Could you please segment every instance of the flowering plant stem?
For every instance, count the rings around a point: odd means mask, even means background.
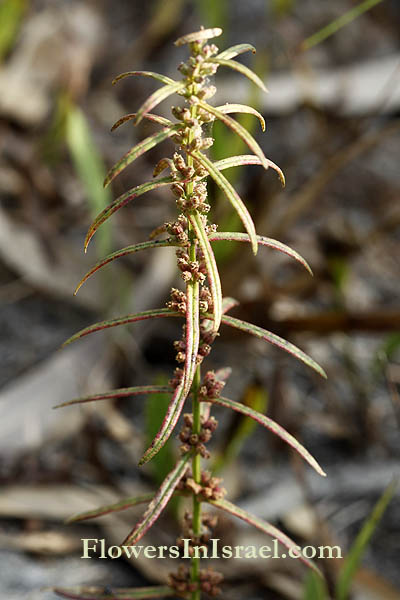
[[[174,141],[178,148],[171,158],[163,158],[155,167],[153,181],[136,186],[115,200],[96,217],[86,236],[85,249],[100,226],[112,215],[139,195],[166,185],[171,186],[179,213],[176,221],[164,223],[151,234],[151,239],[112,253],[100,261],[83,277],[76,290],[93,274],[110,262],[122,256],[149,248],[175,246],[178,266],[185,290],[171,288],[171,298],[165,307],[103,321],[87,327],[67,340],[67,344],[93,332],[150,318],[184,318],[182,337],[174,343],[178,365],[168,387],[171,399],[161,427],[138,464],[143,465],[154,457],[172,434],[190,396],[192,412],[183,415],[183,425],[179,434],[181,457],[151,499],[142,517],[122,543],[128,545],[136,544],[161,515],[173,495],[192,496],[192,512],[185,512],[183,531],[177,544],[186,549],[184,540],[190,538],[191,565],[169,575],[167,587],[124,590],[117,598],[159,597],[174,594],[193,600],[200,600],[203,592],[215,597],[219,592],[222,575],[210,569],[201,569],[199,550],[206,549],[216,522],[215,516],[202,510],[204,504],[234,515],[275,538],[311,568],[319,571],[312,562],[298,553],[294,542],[272,525],[248,513],[224,499],[225,491],[219,479],[202,469],[202,460],[211,457],[206,446],[217,426],[217,420],[210,413],[210,407],[216,404],[245,414],[277,435],[296,451],[321,475],[325,475],[318,463],[296,439],[270,418],[251,408],[220,395],[230,372],[229,368],[201,373],[201,364],[208,356],[221,325],[229,325],[273,344],[288,352],[323,376],[324,372],[318,364],[297,347],[276,335],[257,326],[226,315],[237,303],[233,298],[222,298],[221,282],[211,243],[225,240],[249,242],[255,255],[259,245],[269,247],[291,256],[311,272],[307,263],[300,255],[280,242],[256,234],[254,223],[242,199],[222,173],[223,169],[250,164],[274,169],[284,184],[284,176],[279,167],[265,156],[257,141],[227,113],[244,112],[257,116],[264,131],[264,118],[252,108],[237,104],[226,104],[217,108],[206,102],[217,90],[208,82],[220,66],[229,67],[247,77],[265,91],[264,83],[248,68],[232,59],[254,47],[242,43],[220,53],[217,47],[207,41],[222,34],[221,28],[193,32],[176,41],[176,45],[189,45],[189,59],[178,67],[183,77],[180,82],[149,71],[131,71],[118,76],[115,82],[129,76],[147,76],[159,81],[164,85],[151,95],[137,111],[119,119],[112,129],[132,119],[135,125],[145,118],[162,126],[161,132],[150,136],[132,148],[110,170],[105,180],[106,186],[126,167],[141,155],[166,139]],[[203,137],[203,126],[218,119],[245,141],[253,154],[230,157],[214,162],[204,153],[213,143],[212,137]],[[246,233],[217,232],[217,225],[210,222],[206,179],[209,175],[219,187],[240,217]],[[62,406],[160,392],[160,386],[141,385],[75,399]],[[124,509],[148,500],[147,495],[128,499],[74,516],[72,520],[83,520]],[[150,112],[160,102],[173,94],[179,94],[184,100],[184,105],[171,107],[176,123]],[[105,595],[93,588],[57,589],[60,595],[81,600],[103,599]],[[165,169],[169,169],[170,176],[158,178]],[[152,241],[162,235],[168,237]]]

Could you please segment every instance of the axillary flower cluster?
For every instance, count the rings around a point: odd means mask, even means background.
[[[162,128],[130,149],[110,171],[105,180],[106,186],[127,166],[144,153],[166,139],[172,140],[177,148],[172,157],[160,160],[154,170],[154,179],[131,189],[115,200],[101,212],[90,227],[85,242],[85,250],[96,231],[112,214],[143,193],[168,185],[176,198],[177,218],[155,229],[148,240],[114,252],[100,261],[83,277],[76,290],[97,270],[118,258],[149,248],[176,247],[177,266],[183,281],[182,289],[173,288],[165,308],[132,314],[91,325],[71,337],[66,344],[99,330],[153,318],[183,318],[182,338],[174,342],[178,365],[168,386],[145,385],[115,390],[72,400],[61,406],[100,400],[164,392],[170,392],[170,402],[159,432],[138,463],[143,465],[154,457],[172,434],[187,402],[191,398],[191,412],[183,415],[183,424],[180,433],[180,458],[156,493],[129,499],[75,516],[70,521],[88,519],[146,502],[148,506],[140,520],[121,544],[135,545],[156,521],[173,495],[191,496],[192,508],[185,515],[181,538],[191,538],[193,546],[206,545],[216,524],[216,515],[203,512],[203,505],[224,511],[242,519],[275,538],[286,548],[295,549],[295,543],[273,526],[227,501],[221,480],[202,468],[202,461],[210,456],[207,445],[218,424],[210,413],[213,405],[219,405],[249,416],[287,442],[320,474],[325,475],[316,461],[296,439],[270,418],[221,394],[230,372],[229,368],[201,373],[202,363],[208,356],[222,324],[244,331],[286,350],[325,377],[324,371],[309,356],[289,342],[268,331],[227,314],[237,303],[233,298],[223,298],[220,279],[212,244],[221,241],[248,242],[256,254],[259,244],[284,252],[310,270],[305,260],[291,248],[275,240],[256,234],[253,221],[243,201],[223,174],[225,169],[248,164],[274,169],[284,184],[284,177],[280,169],[266,157],[255,139],[229,114],[249,113],[258,118],[264,131],[264,119],[255,109],[239,104],[226,104],[215,107],[208,102],[217,90],[209,81],[221,66],[230,68],[242,74],[266,91],[263,83],[250,69],[233,59],[242,53],[256,50],[248,44],[236,45],[222,52],[207,40],[220,36],[222,30],[216,27],[189,34],[175,41],[176,46],[189,45],[190,57],[177,68],[183,77],[179,82],[154,72],[134,71],[121,74],[114,82],[129,76],[147,76],[164,84],[144,102],[137,112],[121,117],[112,129],[130,121],[136,124],[146,118]],[[222,576],[214,571],[200,569],[200,556],[194,551],[189,569],[181,565],[176,573],[171,574],[165,586],[127,590],[112,592],[115,598],[144,598],[177,595],[198,600],[203,592],[213,596],[218,594]],[[213,137],[204,137],[203,126],[218,119],[243,139],[252,153],[247,155],[232,156],[213,162],[206,153],[213,144]],[[209,221],[210,206],[207,195],[207,177],[214,180],[240,217],[246,233],[218,232],[217,225]],[[61,596],[84,599],[109,597],[99,588],[69,588],[56,590]],[[181,105],[172,107],[173,121],[149,112],[172,93],[181,97]],[[298,557],[312,568],[318,570],[308,558]]]

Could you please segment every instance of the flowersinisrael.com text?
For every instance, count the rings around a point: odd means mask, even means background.
[[[124,556],[128,558],[138,558],[142,556],[148,559],[156,558],[189,559],[193,556],[201,558],[218,559],[244,559],[297,558],[304,557],[309,559],[318,558],[342,558],[341,548],[337,546],[307,546],[303,547],[297,546],[289,549],[283,548],[275,538],[271,545],[257,546],[252,545],[246,546],[236,546],[222,545],[219,539],[211,539],[208,546],[191,546],[191,539],[183,539],[183,547],[181,548],[176,545],[148,546],[137,545],[129,546],[112,546],[106,547],[105,539],[82,538],[83,546],[83,553],[81,558],[89,559],[95,557],[103,559],[109,558],[114,559]]]

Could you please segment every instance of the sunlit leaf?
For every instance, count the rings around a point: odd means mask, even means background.
[[[121,545],[133,545],[138,542],[159,517],[172,495],[175,489],[186,472],[189,465],[189,460],[193,454],[188,453],[179,460],[174,468],[165,479],[141,519],[129,534]]]
[[[127,77],[134,76],[142,76],[152,78],[161,82],[168,85],[174,84],[178,83],[178,82],[162,74],[157,73],[148,71],[129,71],[121,74],[116,77],[112,82],[113,86],[119,81]]]
[[[198,106],[215,116],[237,134],[260,159],[262,165],[266,170],[271,166],[265,156],[260,146],[253,137],[241,124],[219,110],[203,101],[199,99]]]
[[[159,451],[170,437],[182,411],[187,396],[184,392],[184,377],[175,390],[171,399],[168,409],[161,426],[153,441],[142,457],[139,462],[139,467],[151,460]]]
[[[110,254],[101,260],[92,267],[79,282],[75,291],[74,294],[76,294],[82,285],[95,273],[104,266],[121,257],[133,254],[139,251],[153,248],[170,247],[178,244],[170,239],[170,238],[165,240],[156,240],[143,242],[126,247]]]
[[[120,196],[105,208],[96,218],[89,228],[85,240],[84,245],[85,253],[86,251],[91,239],[98,229],[108,218],[135,198],[147,192],[172,183],[176,180],[172,177],[170,176],[162,178],[136,186]]]
[[[231,409],[251,418],[268,429],[279,437],[299,453],[315,470],[318,473],[322,476],[326,476],[325,473],[317,462],[307,450],[289,433],[275,421],[246,405],[223,397],[218,397],[209,401],[215,404],[220,405]]]
[[[193,152],[194,157],[209,173],[212,178],[225,194],[228,199],[237,212],[244,226],[250,237],[252,248],[255,255],[257,252],[257,238],[253,221],[250,214],[237,192],[229,182],[206,156],[199,152]]]
[[[261,125],[262,131],[265,131],[265,121],[263,117],[257,110],[252,107],[246,105],[238,104],[224,104],[215,108],[224,114],[237,113],[251,114],[257,117]]]
[[[222,323],[238,329],[244,332],[249,333],[282,349],[291,354],[321,375],[322,377],[327,378],[326,374],[322,368],[310,357],[294,345],[286,340],[260,327],[233,317],[224,315],[222,318]]]
[[[281,182],[284,187],[285,185],[285,177],[283,171],[273,162],[266,158],[265,159],[264,163],[255,155],[237,155],[218,160],[214,162],[214,166],[220,170],[223,170],[234,167],[248,165],[256,165],[265,166],[265,161],[267,161],[268,165],[275,170],[278,174]]]
[[[276,240],[262,236],[257,236],[258,245],[269,247],[277,250],[293,258],[305,267],[308,272],[312,275],[312,271],[305,259],[294,250],[288,246]],[[210,242],[225,241],[250,242],[250,238],[247,234],[235,232],[214,232],[209,237]]]
[[[95,401],[125,397],[129,397],[138,395],[147,394],[172,393],[172,388],[166,386],[147,385],[149,386],[139,386],[110,390],[106,392],[98,393],[75,399],[54,406],[55,409],[73,405],[86,403]]]
[[[141,121],[145,114],[149,112],[156,106],[165,99],[171,95],[181,90],[185,87],[185,82],[178,82],[176,83],[167,85],[160,88],[153,93],[141,106],[137,112],[134,122],[135,126]]]
[[[163,126],[170,127],[174,126],[174,123],[168,119],[158,115],[151,113],[147,113],[142,117],[145,119],[152,122],[163,125]],[[111,132],[115,130],[121,125],[127,122],[136,118],[137,112],[125,115],[116,121],[111,128]]]
[[[202,221],[200,215],[198,213],[188,216],[194,230],[204,257],[214,308],[214,331],[218,331],[220,325],[222,313],[222,295],[221,284],[218,270],[213,251]]]
[[[256,53],[256,49],[252,45],[248,44],[238,44],[226,49],[217,55],[215,58],[228,60],[237,56],[243,53],[250,51],[254,54]]]
[[[95,518],[128,509],[137,505],[149,502],[154,498],[154,492],[143,494],[138,496],[130,497],[109,505],[103,506],[74,515],[70,517],[66,520],[66,523],[71,523]]]
[[[134,314],[130,314],[125,316],[99,322],[85,328],[81,330],[72,336],[65,342],[60,346],[63,347],[91,333],[117,326],[141,321],[153,318],[176,317],[182,317],[181,313],[173,312],[166,308],[160,309],[153,309]]]
[[[185,342],[186,346],[185,355],[184,379],[183,395],[186,396],[189,394],[197,365],[196,361],[198,352],[200,337],[199,314],[199,285],[198,281],[189,281],[186,285],[186,337]]]
[[[383,515],[389,503],[395,494],[398,482],[394,480],[386,489],[374,507],[371,513],[365,521],[361,530],[357,536],[345,560],[340,572],[336,585],[336,596],[337,600],[347,600],[349,597],[352,581],[358,568],[363,555],[377,526]]]
[[[142,600],[172,596],[176,596],[176,592],[172,589],[166,586],[156,586],[152,587],[109,589],[108,587],[78,586],[69,588],[54,588],[53,590],[58,596],[74,600]]]
[[[216,37],[220,36],[222,33],[222,29],[217,27],[215,28],[203,29],[199,31],[188,34],[177,39],[174,43],[176,46],[180,46],[194,42],[207,40]]]
[[[287,536],[284,533],[268,522],[257,517],[226,500],[219,500],[207,501],[211,504],[240,519],[262,531],[273,538],[276,539],[295,556],[310,568],[322,576],[317,566],[310,560],[303,556],[299,550],[299,547]]]
[[[139,157],[166,139],[175,134],[179,130],[179,125],[175,125],[172,127],[167,127],[158,132],[155,133],[141,141],[127,152],[109,171],[104,181],[104,187],[107,187],[115,177],[121,173],[126,167]],[[136,118],[138,113],[136,113]]]
[[[267,88],[259,77],[250,69],[244,65],[233,60],[216,57],[214,58],[208,58],[207,62],[215,63],[221,66],[225,66],[230,68],[244,75],[259,87],[265,92],[268,92]]]

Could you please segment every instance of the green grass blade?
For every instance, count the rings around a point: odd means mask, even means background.
[[[338,578],[336,586],[336,600],[348,600],[352,581],[357,570],[363,555],[377,526],[383,515],[389,503],[395,494],[397,486],[397,481],[393,481],[386,489],[383,494],[374,507],[370,515],[365,521],[350,550],[346,557]]]
[[[233,60],[215,57],[216,58],[208,58],[207,62],[215,63],[221,66],[225,66],[240,73],[245,76],[254,83],[262,90],[265,92],[268,92],[267,88],[259,77],[250,69],[244,65]]]
[[[298,359],[314,370],[323,377],[327,378],[325,371],[310,357],[296,346],[280,337],[260,327],[233,317],[224,315],[222,318],[222,323],[238,329],[244,332],[251,334],[280,348],[291,354]]]
[[[238,214],[244,226],[250,237],[252,248],[255,255],[257,252],[257,238],[253,221],[245,205],[236,191],[230,183],[204,154],[197,152],[193,152],[194,157],[208,172],[217,185],[220,187]]]
[[[302,50],[307,50],[324,41],[345,26],[384,0],[365,0],[342,15],[306,39],[301,46]]]
[[[325,582],[322,578],[318,576],[311,570],[307,575],[304,586],[302,600],[329,600],[330,596],[327,589]]]
[[[111,201],[111,195],[109,191],[104,189],[100,183],[103,178],[106,171],[105,166],[95,144],[87,121],[82,111],[75,106],[70,104],[66,114],[65,131],[67,144],[77,173],[81,181],[87,196],[90,208],[90,212],[94,216],[105,208]],[[99,237],[99,254],[106,254],[110,251],[111,245],[111,233],[110,228],[104,227]]]
[[[3,0],[0,5],[0,61],[1,61],[13,45],[28,5],[27,0]]]

